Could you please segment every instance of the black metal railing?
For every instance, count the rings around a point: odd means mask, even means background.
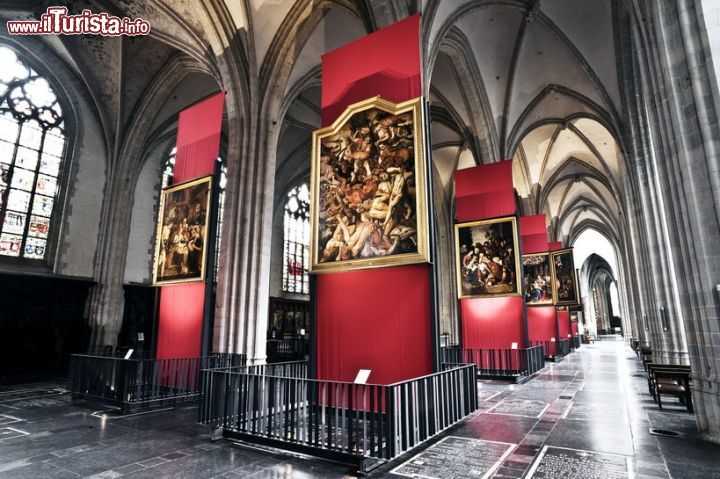
[[[160,405],[173,405],[198,400],[200,388],[200,371],[205,368],[230,367],[243,366],[247,360],[244,354],[214,353],[206,357],[161,359],[126,359],[122,357],[76,354],[71,356],[69,372],[69,382],[73,399],[83,399],[119,407],[125,413]]]
[[[204,370],[198,422],[223,430],[225,436],[302,452],[356,464],[362,470],[379,461],[394,458],[456,423],[477,409],[477,388],[474,365],[463,365],[433,374],[389,385],[361,384],[268,374],[269,369],[233,368]]]
[[[569,339],[561,339],[556,343],[557,351],[557,355],[560,357],[564,357],[568,355],[570,351]]]
[[[543,349],[540,345],[528,348],[516,349],[466,349],[455,347],[449,347],[441,348],[441,361],[445,363],[472,364],[476,366],[479,377],[516,379],[532,375],[544,367]]]
[[[280,359],[291,360],[305,360],[308,353],[309,347],[309,341],[303,337],[289,337],[291,338],[275,339],[268,339],[266,345],[266,353],[269,361],[276,361]]]
[[[554,359],[558,355],[557,353],[558,349],[555,341],[534,341],[530,340],[530,345],[534,347],[541,346],[543,349],[544,358],[549,359]]]

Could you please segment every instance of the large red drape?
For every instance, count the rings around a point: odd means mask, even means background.
[[[359,369],[371,369],[370,383],[388,383],[432,373],[430,329],[431,313],[430,290],[431,270],[429,265],[422,264],[317,275],[315,291],[316,376],[321,379],[352,381]],[[421,96],[419,28],[421,16],[415,15],[323,55],[322,60],[322,125],[329,125],[352,103],[379,95],[397,103]]]
[[[220,140],[224,99],[224,93],[220,93],[181,112],[179,116],[176,157],[172,183],[178,183],[213,174],[215,162],[219,154]],[[157,346],[157,358],[167,358],[198,357],[201,352],[201,344],[205,289],[205,282],[195,282],[182,284],[162,286],[160,293],[159,318]]]
[[[555,306],[539,306],[537,307],[531,307],[527,308],[528,335],[531,343],[536,342],[549,342],[550,351],[545,351],[545,354],[554,356],[556,353],[557,327],[556,310]]]

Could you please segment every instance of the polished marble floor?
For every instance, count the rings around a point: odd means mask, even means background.
[[[480,410],[457,427],[408,454],[375,470],[370,477],[440,477],[444,478],[536,477],[720,478],[720,448],[697,438],[694,417],[670,400],[667,408],[660,412],[649,395],[641,364],[624,343],[608,341],[584,346],[559,363],[550,363],[539,374],[520,386],[494,381],[479,381]],[[354,477],[353,469],[319,460],[261,450],[223,440],[211,442],[207,428],[195,424],[196,408],[187,407],[123,417],[85,405],[72,404],[61,381],[0,388],[0,478],[119,478],[209,478],[213,477],[292,478],[333,478]],[[681,437],[662,437],[650,434],[650,428],[671,430],[680,433]]]

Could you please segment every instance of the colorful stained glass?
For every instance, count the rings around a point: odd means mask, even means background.
[[[54,196],[56,189],[57,184],[57,180],[53,177],[47,175],[39,174],[36,185],[36,193],[49,196]]]
[[[30,203],[31,196],[30,193],[14,189],[11,189],[8,196],[7,208],[15,211],[24,212],[28,210]]]
[[[6,233],[2,233],[0,236],[0,255],[11,256],[19,257],[22,241],[22,236]]]
[[[25,229],[26,214],[12,211],[8,210],[5,214],[2,230],[4,233],[23,234]]]
[[[46,240],[37,238],[27,237],[23,255],[24,257],[34,259],[41,259],[45,256],[46,244]]]
[[[54,202],[54,197],[57,193],[61,162],[66,145],[62,113],[57,97],[48,81],[23,63],[13,49],[0,45],[0,148],[0,255],[40,259],[45,257]]]
[[[33,215],[30,217],[30,221],[28,231],[29,235],[41,238],[47,238],[49,230],[49,225],[50,221],[49,218]]]
[[[36,195],[34,198],[32,212],[33,214],[50,217],[53,207],[53,200],[52,198]]]

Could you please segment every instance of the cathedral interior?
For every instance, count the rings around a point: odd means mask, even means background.
[[[720,1],[700,0],[3,0],[0,11],[0,478],[237,477],[417,477],[720,478]],[[146,21],[147,34],[17,34],[11,23],[40,21],[51,7]],[[531,278],[526,218],[539,218],[541,251],[553,264]],[[383,103],[360,124],[357,102],[406,87],[417,94]],[[332,87],[347,97],[364,83],[385,86],[339,106],[328,101]],[[476,189],[474,209],[509,204],[510,213],[467,215],[468,189]],[[407,37],[386,33],[380,50],[367,45],[400,24],[416,27]],[[532,330],[542,310],[551,315],[552,331],[545,336]],[[377,158],[362,155],[362,135],[375,135]],[[355,205],[346,183],[374,185]],[[405,63],[417,64],[416,80],[397,80]],[[561,251],[570,263],[568,285],[559,280]],[[203,151],[211,151],[205,173],[191,173]],[[418,251],[406,264],[391,263],[407,250]],[[502,215],[511,231],[487,225]],[[559,291],[573,288],[574,299],[563,303]],[[341,213],[324,214],[336,200]],[[339,141],[322,138],[331,128]]]

